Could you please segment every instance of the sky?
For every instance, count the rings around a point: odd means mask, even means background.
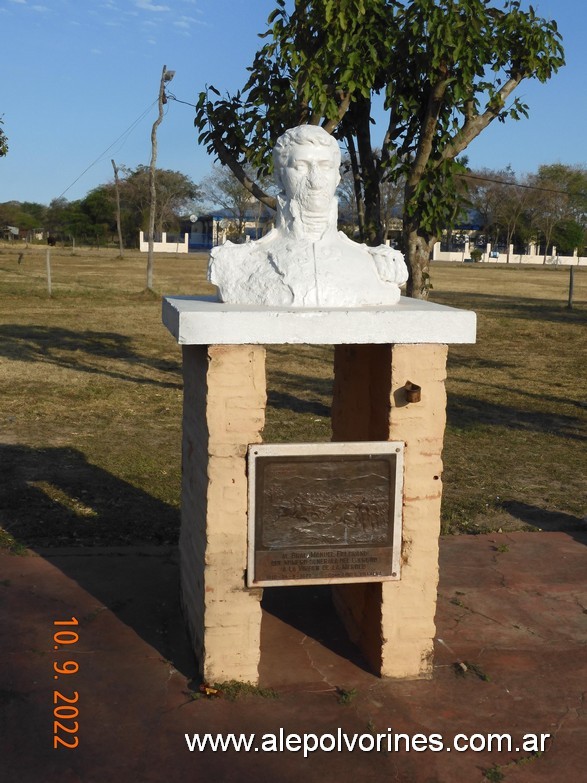
[[[167,89],[180,100],[195,104],[199,92],[211,83],[222,91],[234,91],[244,85],[255,52],[262,42],[256,35],[266,30],[266,19],[275,5],[274,0],[0,0],[0,61],[3,77],[0,84],[0,113],[9,142],[9,154],[0,160],[0,201],[34,201],[46,204],[60,196],[73,201],[113,178],[112,158],[118,166],[134,167],[151,162],[151,128],[157,116],[157,98],[163,65],[176,74]],[[530,120],[492,124],[468,149],[469,164],[474,168],[501,169],[510,164],[517,173],[533,172],[543,163],[586,164],[587,108],[587,2],[583,0],[537,0],[532,4],[541,16],[555,19],[563,36],[567,65],[546,84],[526,80],[515,93],[530,105]],[[209,173],[213,159],[197,143],[193,107],[170,100],[158,132],[157,167],[178,170],[199,182]]]

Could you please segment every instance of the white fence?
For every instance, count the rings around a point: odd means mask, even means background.
[[[530,254],[514,254],[512,245],[510,245],[509,258],[507,253],[492,250],[492,245],[488,243],[480,259],[481,262],[490,263],[529,264],[566,265],[587,266],[587,257],[578,256],[576,250],[574,256],[561,256],[557,254],[556,247],[553,247],[551,253],[546,255],[546,260],[543,254],[537,254],[535,245],[530,246]],[[463,262],[471,259],[470,247],[467,242],[462,251],[440,251],[441,242],[434,244],[432,261],[444,261]]]
[[[167,233],[162,231],[162,241],[153,243],[153,248],[154,252],[174,253],[188,253],[189,234],[185,234],[182,242],[167,242]],[[148,242],[144,238],[144,232],[140,231],[139,246],[140,252],[148,252]]]

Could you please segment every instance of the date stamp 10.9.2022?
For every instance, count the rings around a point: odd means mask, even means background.
[[[78,748],[79,740],[78,734],[79,726],[78,720],[79,712],[78,704],[79,693],[68,688],[66,694],[56,688],[53,693],[53,747],[57,749],[63,747],[70,749]],[[55,657],[61,659],[61,653],[67,653],[66,657],[71,658],[75,645],[79,640],[79,634],[72,628],[78,626],[78,620],[74,616],[69,620],[54,621],[55,630],[53,635],[54,649],[56,653]],[[70,677],[78,672],[79,664],[73,660],[53,660],[54,680],[57,681],[61,678]]]

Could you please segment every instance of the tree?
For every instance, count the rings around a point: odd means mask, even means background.
[[[51,200],[46,212],[45,226],[51,237],[63,241],[69,238],[73,240],[87,240],[91,238],[96,238],[90,214],[83,207],[83,201],[79,200],[71,202],[62,197]]]
[[[339,206],[339,219],[349,227],[349,235],[354,235],[354,228],[358,227],[360,237],[364,238],[364,210],[360,195],[362,191],[363,184],[359,173],[357,178],[350,158],[347,154],[343,159],[341,169],[341,181],[338,188]],[[405,177],[393,178],[385,177],[380,184],[380,216],[382,237],[387,238],[393,220],[403,213],[403,193],[405,185]],[[380,151],[376,149],[376,154],[380,156]]]
[[[227,167],[215,165],[210,175],[204,179],[201,185],[207,201],[226,210],[234,222],[236,238],[241,238],[244,233],[247,212],[256,201],[249,191],[241,184]]]
[[[585,255],[584,251],[587,244],[587,231],[585,226],[573,220],[566,219],[560,222],[553,232],[552,240],[557,249],[558,253],[565,255],[572,255],[577,250],[580,256]]]
[[[520,237],[520,230],[528,223],[527,212],[531,194],[526,182],[518,183],[512,169],[508,167],[498,171],[484,169],[464,175],[469,190],[468,199],[483,221],[483,230],[494,244],[501,242],[506,246],[507,262],[510,262],[510,248],[516,236]]]
[[[515,174],[510,170],[497,171],[486,169],[474,170],[463,175],[467,186],[469,206],[475,211],[475,222],[478,222],[484,234],[493,243],[498,242],[499,230],[497,215],[503,186],[498,183],[513,180]]]
[[[115,215],[115,205],[111,188],[97,187],[88,193],[78,204],[80,215],[86,218],[85,223],[86,227],[85,234],[86,238],[92,237],[97,245],[106,243],[116,230]]]
[[[270,149],[286,128],[307,122],[321,125],[346,143],[355,179],[359,215],[363,212],[363,237],[372,245],[382,241],[381,188],[383,181],[397,182],[404,178],[404,249],[410,273],[408,294],[418,297],[426,297],[430,251],[437,236],[457,218],[462,197],[454,175],[462,169],[456,158],[492,121],[527,116],[527,108],[519,99],[509,100],[516,87],[527,77],[544,82],[565,62],[556,23],[539,18],[531,7],[523,12],[520,0],[504,0],[500,7],[483,0],[294,0],[291,12],[284,0],[276,0],[276,7],[269,18],[265,45],[256,53],[244,91],[223,97],[214,86],[199,95],[195,120],[201,143],[228,167],[253,194],[271,207],[275,203],[246,172],[245,162],[265,174],[271,169]],[[380,155],[372,139],[372,118],[375,96],[382,95],[385,120]]]
[[[20,202],[20,208],[24,214],[28,216],[33,224],[30,228],[43,228],[47,210],[46,205],[36,202]]]
[[[200,188],[186,175],[177,171],[156,169],[155,178],[157,196],[155,216],[155,229],[157,234],[179,226],[179,217],[194,211],[194,201],[200,198]],[[150,175],[149,168],[142,165],[133,170],[126,170],[124,179],[120,181],[120,190],[122,210],[130,214],[133,222],[136,242],[136,233],[139,229],[148,230],[150,202]]]
[[[581,244],[581,233],[585,231],[587,214],[587,169],[577,166],[558,164],[540,165],[538,173],[529,178],[533,188],[530,209],[532,223],[541,235],[544,245],[543,262],[546,263],[548,249],[553,243],[554,236],[558,230],[568,251],[568,242],[576,241]]]
[[[6,135],[4,131],[0,127],[0,157],[7,155],[8,151],[8,140]],[[0,125],[4,125],[2,117],[0,118]]]
[[[68,214],[71,208],[67,199],[61,197],[52,200],[47,209],[45,226],[51,236],[59,237],[66,233],[68,221]]]
[[[214,165],[211,173],[200,184],[200,188],[207,202],[215,206],[219,206],[228,212],[228,217],[235,223],[234,238],[239,239],[243,238],[248,213],[256,209],[259,219],[263,216],[263,206],[241,183],[226,166]]]
[[[14,226],[27,232],[27,238],[31,240],[34,229],[43,229],[45,222],[45,217],[47,209],[44,205],[34,202],[26,202],[11,201],[0,204],[0,227],[9,226]]]

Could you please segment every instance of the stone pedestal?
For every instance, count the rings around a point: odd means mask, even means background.
[[[359,645],[374,671],[384,676],[416,678],[430,675],[436,601],[443,440],[446,402],[444,386],[447,344],[475,342],[475,314],[407,298],[394,307],[310,309],[272,309],[220,304],[208,298],[175,297],[164,299],[163,321],[183,347],[184,394],[182,492],[182,522],[180,542],[182,600],[189,631],[202,675],[206,681],[239,680],[258,681],[261,589],[246,588],[247,540],[247,445],[261,442],[266,397],[264,344],[307,343],[335,345],[335,382],[332,417],[334,441],[397,440],[405,442],[402,566],[400,581],[332,586],[335,605],[353,640]],[[408,403],[405,388],[408,381],[421,387],[421,401]]]

